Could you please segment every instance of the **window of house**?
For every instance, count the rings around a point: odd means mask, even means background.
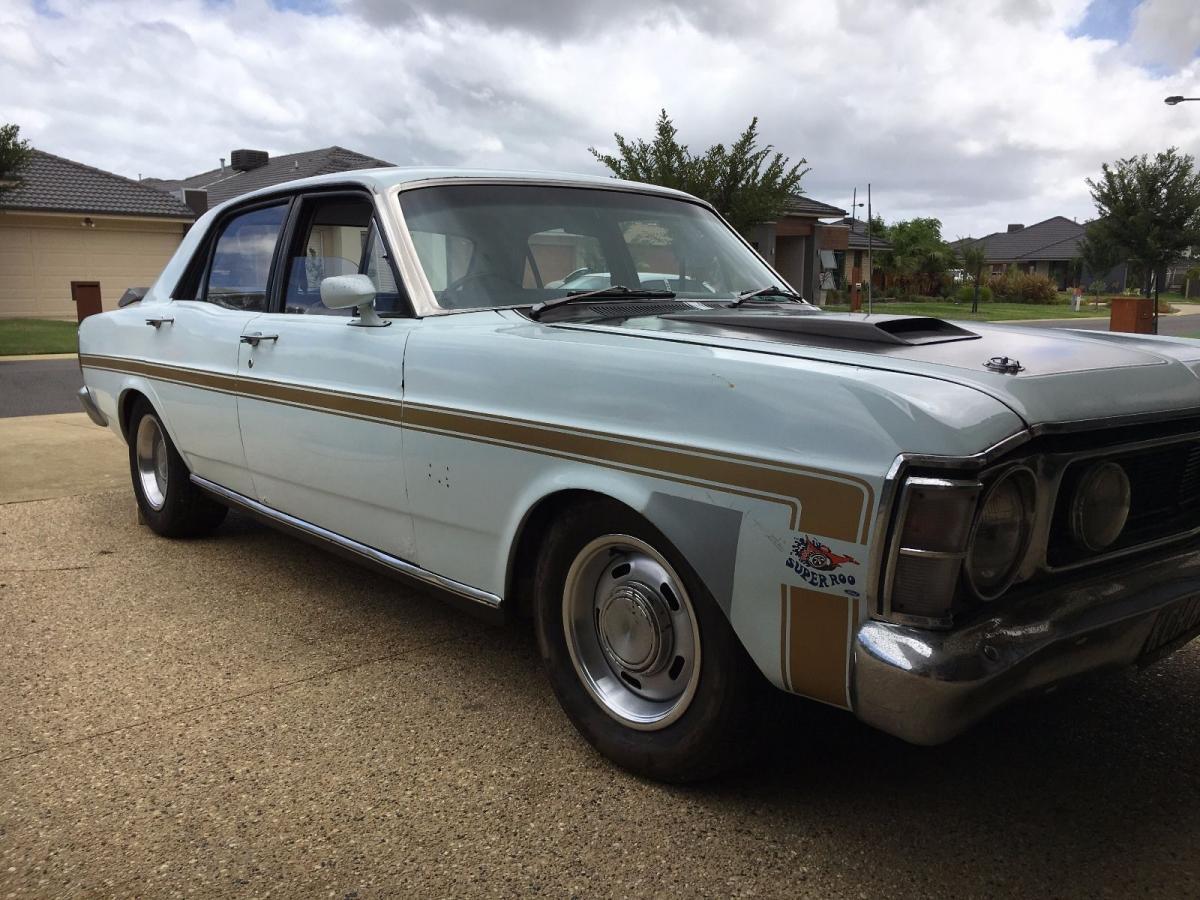
[[[225,224],[215,246],[203,298],[217,305],[237,310],[260,311],[265,309],[267,288],[272,260],[281,228],[287,213],[287,204],[281,204],[249,211],[233,217]]]
[[[373,204],[364,196],[333,195],[328,197],[309,197],[302,200],[296,232],[288,253],[284,294],[284,313],[351,316],[356,314],[353,309],[329,309],[322,303],[320,295],[321,282],[326,278],[361,273],[370,277],[377,291],[375,305],[379,314],[402,313],[407,310],[375,222]]]

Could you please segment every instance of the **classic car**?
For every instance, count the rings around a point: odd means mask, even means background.
[[[916,317],[826,313],[805,302],[708,204],[672,190],[604,178],[389,168],[302,179],[234,199],[204,214],[140,304],[87,318],[79,332],[83,408],[127,443],[133,490],[145,524],[173,539],[211,532],[231,506],[388,573],[414,580],[490,620],[532,621],[551,685],[573,725],[604,755],[638,773],[669,780],[699,779],[732,764],[752,741],[767,685],[851,712],[864,722],[917,744],[947,741],[1005,702],[1097,668],[1148,663],[1195,635],[1200,619],[1200,343],[1136,335],[1038,330]],[[581,293],[546,286],[584,268],[607,273],[607,284]],[[671,273],[679,291],[643,285],[638,272]]]

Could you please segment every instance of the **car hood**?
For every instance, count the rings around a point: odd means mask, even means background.
[[[722,309],[699,310],[626,319],[622,324],[585,326],[650,338],[687,342],[927,376],[976,389],[1007,405],[1029,425],[1075,422],[1156,413],[1200,411],[1200,341],[1122,334],[962,322],[950,323],[930,318],[847,314],[823,314],[805,310],[760,312]],[[1014,365],[1001,372],[987,367],[988,361],[1006,359]]]

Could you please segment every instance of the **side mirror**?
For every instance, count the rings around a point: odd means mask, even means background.
[[[378,316],[374,308],[376,289],[371,279],[365,274],[353,274],[323,278],[320,284],[320,293],[322,304],[331,309],[355,308],[359,318],[349,324],[377,327],[391,324]]]

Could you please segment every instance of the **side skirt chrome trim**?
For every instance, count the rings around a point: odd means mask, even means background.
[[[503,620],[502,599],[495,595],[434,573],[394,556],[268,506],[192,473],[190,481],[223,503],[236,507],[273,526],[281,528],[351,559],[388,574],[417,582],[446,592],[451,598],[470,602],[457,604],[467,611],[491,621]]]

